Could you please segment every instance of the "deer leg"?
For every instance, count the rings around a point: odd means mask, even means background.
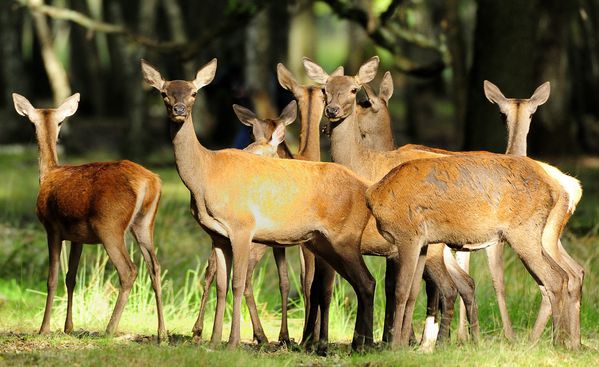
[[[137,276],[137,271],[127,252],[124,239],[124,233],[121,233],[119,237],[111,234],[101,236],[102,241],[110,259],[117,271],[119,278],[120,288],[116,303],[111,317],[106,329],[107,335],[112,335],[116,332],[124,307],[133,284]]]
[[[71,242],[71,247],[69,255],[68,271],[66,276],[67,298],[67,314],[64,329],[64,333],[71,333],[73,330],[73,319],[72,315],[73,299],[73,294],[76,283],[76,276],[82,251],[82,244],[80,243]]]
[[[423,277],[424,281],[425,279],[427,300],[427,315],[421,343],[420,350],[426,352],[433,352],[439,330],[438,314],[439,312],[439,306],[441,302],[440,292],[435,283],[430,278],[427,267],[426,265]]]
[[[267,344],[268,340],[265,334],[258,315],[253,289],[253,273],[256,266],[262,258],[268,246],[255,243],[251,243],[249,258],[247,268],[247,273],[245,281],[244,294],[249,311],[253,329],[254,340],[259,344]]]
[[[301,279],[305,313],[305,320],[302,335],[303,335],[301,344],[304,345],[304,337],[309,333],[306,329],[309,324],[309,317],[311,310],[311,291],[314,278],[316,264],[316,258],[313,252],[308,249],[305,245],[300,245],[300,249],[301,253],[300,260],[302,270],[301,275],[302,279]],[[311,335],[311,340],[314,341],[318,339],[320,331],[319,330],[319,313],[318,307],[316,310],[314,323],[310,331]]]
[[[217,272],[216,276],[217,290],[217,302],[213,324],[213,329],[210,343],[215,346],[222,341],[223,322],[226,303],[226,295],[228,291],[232,260],[232,256],[231,247],[228,242],[224,241],[221,242],[213,241],[213,244],[216,244],[215,250],[217,261]]]
[[[213,281],[217,271],[217,256],[215,250],[213,246],[205,271],[203,289],[198,316],[192,330],[193,338],[194,342],[200,342],[202,336],[204,319],[205,311],[206,304],[209,297],[209,289]]]
[[[47,283],[47,296],[43,320],[39,332],[41,334],[48,333],[50,330],[50,323],[52,308],[57,282],[59,267],[59,261],[62,244],[59,235],[47,230],[47,241],[49,253],[49,269]]]
[[[514,341],[515,336],[512,325],[507,308],[505,297],[504,272],[503,251],[504,243],[500,242],[495,245],[486,248],[486,252],[487,256],[489,269],[491,274],[492,280],[496,295],[502,322],[504,334],[507,340]]]
[[[251,244],[251,236],[249,230],[241,229],[229,234],[233,256],[233,273],[232,278],[233,300],[233,309],[231,330],[227,348],[236,348],[240,343],[240,323],[241,303],[244,290],[247,273],[250,246]]]
[[[277,248],[273,248],[273,252],[279,275],[279,287],[281,295],[281,305],[282,309],[281,311],[282,315],[281,326],[278,341],[289,346],[291,344],[289,336],[287,315],[288,313],[289,281],[285,252],[285,248]]]
[[[145,225],[143,219],[141,224],[135,224],[131,227],[134,236],[140,247],[142,255],[146,264],[151,281],[155,297],[158,324],[157,333],[157,337],[159,342],[167,339],[167,336],[163,314],[163,310],[161,284],[161,268],[156,255],[153,239],[153,223],[150,225]]]
[[[405,321],[411,324],[411,317],[405,318],[408,299],[412,287],[412,283],[416,278],[418,283],[421,279],[416,275],[422,247],[420,242],[410,238],[406,235],[394,236],[397,240],[394,242],[398,249],[399,265],[400,268],[397,274],[395,293],[395,315],[393,329],[392,347],[406,346],[408,342],[411,325],[405,325]],[[406,336],[404,339],[402,330],[406,329]]]
[[[319,338],[317,344],[317,354],[326,356],[328,345],[329,313],[335,279],[335,271],[326,261],[321,258],[317,258],[317,272],[314,278],[321,282],[321,286],[318,288],[319,292],[318,297],[318,306],[320,318]]]
[[[468,332],[466,320],[466,307],[465,302],[463,297],[461,297],[460,302],[459,313],[458,332],[457,337],[459,341],[464,341],[468,340]],[[470,253],[468,252],[456,252],[456,260],[460,268],[468,275],[469,271]],[[459,293],[462,295],[462,292]]]
[[[395,284],[397,276],[397,272],[399,271],[398,259],[397,255],[386,259],[385,282],[385,310],[384,325],[382,339],[382,343],[389,343],[392,338],[392,327],[394,322],[395,302]]]
[[[404,317],[403,329],[401,331],[401,339],[407,344],[413,335],[412,321],[415,304],[418,294],[420,290],[420,286],[426,261],[426,254],[427,246],[422,247],[420,256],[418,257],[416,267],[413,278],[403,317]]]
[[[461,304],[465,306],[466,314],[470,328],[470,333],[472,336],[472,340],[476,343],[480,336],[480,331],[478,321],[478,310],[475,298],[475,287],[474,280],[464,271],[460,267],[449,248],[445,245],[443,253],[446,268],[461,298]],[[466,339],[460,338],[459,331],[458,330],[458,339],[462,341],[467,339],[468,332],[463,332]]]

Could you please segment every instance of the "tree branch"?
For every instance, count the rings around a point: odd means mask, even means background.
[[[79,12],[66,8],[58,7],[44,4],[34,0],[14,0],[21,5],[29,9],[33,14],[43,14],[55,19],[70,21],[93,32],[99,32],[125,36],[130,40],[143,46],[165,53],[178,53],[183,60],[190,59],[215,38],[222,35],[233,31],[249,21],[255,13],[265,6],[266,1],[258,1],[251,7],[241,7],[240,11],[232,12],[224,21],[204,32],[194,40],[185,42],[177,41],[161,41],[134,32],[123,25],[109,23],[97,20]]]
[[[395,66],[400,71],[412,75],[421,77],[426,76],[436,75],[444,69],[445,65],[440,56],[438,61],[428,65],[419,65],[405,57],[401,56],[402,52],[399,41],[400,39],[421,48],[431,49],[442,55],[444,51],[445,47],[437,40],[429,38],[419,33],[411,31],[402,27],[395,23],[387,23],[397,8],[404,0],[393,0],[385,12],[381,15],[379,19],[369,19],[368,13],[359,7],[353,6],[346,2],[341,0],[321,0],[329,5],[334,12],[340,17],[355,22],[361,26],[374,43],[388,50],[394,54],[395,58]]]

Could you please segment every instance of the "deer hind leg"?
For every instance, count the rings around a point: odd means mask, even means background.
[[[151,216],[147,215],[136,220],[132,225],[131,230],[135,238],[138,243],[150,277],[155,297],[158,324],[157,333],[158,341],[162,341],[167,339],[167,335],[165,325],[163,313],[162,295],[161,286],[161,268],[156,255],[155,246],[153,241],[154,221],[154,211]]]
[[[278,341],[289,346],[291,343],[289,336],[288,325],[288,300],[290,287],[289,284],[289,279],[287,267],[285,248],[273,248],[273,252],[279,276],[279,287],[281,295],[282,318],[280,331]]]
[[[73,294],[76,283],[76,276],[82,251],[83,244],[79,243],[71,242],[71,246],[69,256],[68,271],[66,276],[67,298],[67,314],[64,329],[64,333],[71,333],[73,330],[73,319],[72,315],[73,299]]]
[[[205,308],[209,297],[209,290],[217,271],[217,255],[215,249],[213,247],[205,269],[203,289],[198,316],[192,330],[193,341],[197,343],[201,341],[202,336],[205,312]]]
[[[226,296],[228,291],[232,261],[232,256],[231,247],[228,240],[215,237],[213,240],[213,246],[216,256],[217,267],[216,276],[216,285],[217,301],[213,323],[213,327],[211,339],[211,344],[216,345],[222,341],[224,315],[226,304]]]
[[[251,230],[242,228],[236,230],[229,234],[233,256],[233,272],[232,279],[233,301],[233,309],[231,330],[227,348],[236,348],[240,343],[240,329],[241,307],[241,303],[245,287],[245,282],[247,274],[249,255],[252,236]]]
[[[423,277],[424,268],[426,263],[426,255],[427,247],[423,247],[420,255],[417,260],[416,267],[410,288],[403,316],[404,318],[403,327],[401,331],[401,340],[408,344],[409,344],[411,340],[415,340],[413,325],[412,324],[413,316],[416,300],[420,290],[420,283]],[[443,298],[443,294],[441,292],[441,299]],[[432,335],[436,338],[436,335]]]
[[[253,274],[256,266],[262,258],[268,248],[269,247],[261,244],[252,243],[250,247],[249,259],[247,267],[247,273],[245,281],[244,294],[249,311],[253,329],[254,340],[259,344],[267,344],[268,340],[266,336],[260,321],[255,300],[253,288]]]
[[[426,268],[422,278],[425,280],[427,301],[426,319],[421,343],[420,350],[426,352],[430,352],[434,350],[439,330],[438,316],[440,303],[441,293],[435,283],[430,278]]]
[[[315,277],[322,284],[318,288],[317,300],[318,298],[319,320],[317,320],[319,326],[319,337],[317,343],[317,354],[322,355],[326,355],[328,346],[329,316],[330,306],[334,285],[336,271],[320,257],[315,260],[317,261]]]
[[[58,234],[46,229],[47,233],[47,240],[49,255],[49,269],[47,283],[47,296],[43,320],[39,332],[41,334],[48,333],[50,330],[50,322],[53,302],[57,284],[57,280],[59,268],[59,261],[62,244],[61,239]]]
[[[551,305],[551,311],[553,318],[553,339],[555,344],[563,344],[567,333],[567,329],[564,324],[568,320],[564,316],[564,294],[567,286],[568,276],[566,272],[549,256],[541,244],[541,237],[533,235],[533,242],[530,241],[531,234],[535,230],[523,230],[518,233],[510,233],[508,237],[508,241],[524,263],[526,267],[536,281],[545,291]]]
[[[505,296],[504,271],[504,266],[503,255],[504,243],[500,242],[495,245],[486,248],[487,259],[490,272],[497,299],[497,301],[501,317],[504,334],[505,338],[510,341],[514,341],[515,336],[512,325],[507,308]]]
[[[398,256],[393,256],[386,259],[385,282],[385,308],[384,325],[382,339],[382,343],[389,343],[392,338],[392,327],[394,322],[395,304],[395,284],[397,277],[397,273],[399,270]]]
[[[106,329],[106,333],[111,335],[116,332],[123,310],[128,298],[130,291],[137,276],[137,270],[130,258],[127,252],[124,238],[124,234],[121,230],[118,234],[108,233],[99,236],[102,241],[110,259],[117,271],[119,277],[120,287],[116,303],[111,317]]]
[[[459,265],[448,246],[445,246],[443,253],[446,268],[455,286],[456,286],[461,299],[461,305],[463,305],[470,328],[470,335],[472,335],[472,340],[476,343],[480,336],[480,332],[478,320],[478,310],[475,298],[475,285],[474,281]],[[461,339],[458,329],[458,340],[462,341],[467,340],[468,333],[464,331]]]

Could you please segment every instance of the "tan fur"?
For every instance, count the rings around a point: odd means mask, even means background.
[[[56,154],[56,141],[61,124],[65,118],[75,113],[79,99],[79,93],[73,96],[57,109],[34,109],[24,97],[14,94],[15,106],[18,113],[28,117],[35,126],[40,152],[40,189],[37,201],[37,215],[47,232],[50,257],[47,301],[40,333],[49,332],[52,303],[56,286],[59,256],[64,239],[72,242],[66,283],[68,294],[67,317],[64,330],[69,333],[73,330],[72,315],[72,298],[82,245],[102,243],[118,272],[121,288],[111,319],[106,330],[109,335],[116,332],[120,317],[137,272],[128,254],[124,240],[125,232],[130,228],[140,246],[148,267],[156,297],[158,318],[158,338],[165,338],[166,334],[162,312],[160,276],[160,267],[154,252],[153,235],[154,222],[159,199],[161,186],[159,177],[141,166],[129,161],[102,162],[73,166],[59,166]]]
[[[364,139],[358,119],[361,115],[356,102],[356,90],[363,86],[356,80],[367,80],[374,77],[379,58],[373,57],[362,66],[358,74],[362,74],[361,78],[349,76],[328,76],[322,68],[308,59],[304,59],[304,65],[309,76],[314,80],[325,80],[324,88],[327,96],[327,105],[324,112],[329,118],[332,128],[330,134],[333,160],[346,166],[371,183],[380,179],[392,169],[403,162],[424,157],[437,157],[443,154],[415,149],[401,149],[389,151],[376,151],[367,145],[370,140]],[[452,317],[453,307],[449,307],[449,303],[453,303],[451,297],[455,297],[456,292],[451,276],[444,264],[443,251],[431,253],[427,262],[426,273],[428,281],[437,284],[437,289],[449,297],[441,301],[448,300],[447,304],[443,304],[445,313],[441,337],[449,337],[449,323]],[[376,229],[374,219],[370,218],[362,237],[362,254],[391,257],[396,255],[395,247],[383,238]],[[475,326],[473,331],[477,332],[476,310],[473,281],[466,273],[456,271],[452,275],[462,277],[455,281],[465,285],[473,285],[469,290],[465,287],[460,288],[462,296],[468,298],[468,303],[473,305],[470,316]],[[376,141],[383,142],[392,140],[388,117],[375,122],[384,125],[388,128],[378,130],[381,134]],[[387,302],[392,304],[395,291],[394,277],[388,269]],[[391,323],[394,315],[386,315],[383,336],[384,342],[391,339]],[[392,85],[387,73],[380,92],[381,96],[390,96]],[[394,312],[391,308],[385,312]],[[379,109],[383,103],[379,101]],[[369,95],[374,94],[370,90]]]
[[[171,116],[170,127],[178,173],[192,195],[191,210],[198,223],[217,241],[216,246],[223,251],[225,262],[232,257],[233,275],[233,314],[229,347],[237,346],[240,341],[240,309],[247,271],[250,243],[294,245],[318,238],[318,246],[310,245],[310,249],[329,261],[332,266],[351,283],[358,295],[358,310],[353,348],[372,343],[372,317],[374,282],[360,255],[359,239],[369,214],[363,197],[367,185],[348,170],[335,164],[266,158],[233,149],[209,151],[200,144],[195,135],[190,111],[194,99],[184,92],[193,86],[210,84],[216,69],[216,58],[199,70],[194,81],[165,81],[156,69],[142,61],[145,80],[166,95],[165,105]],[[183,114],[174,107],[180,104],[186,105]],[[300,220],[295,213],[302,213]]]
[[[551,303],[554,331],[554,342],[576,348],[580,342],[580,335],[575,334],[576,317],[569,307],[573,297],[579,296],[566,292],[569,275],[546,251],[553,246],[549,242],[557,244],[559,236],[546,236],[545,231],[564,225],[558,214],[563,206],[567,211],[567,199],[561,186],[536,162],[527,158],[487,154],[464,154],[441,158],[414,160],[400,165],[369,189],[367,195],[368,204],[376,218],[379,231],[398,247],[401,266],[400,284],[412,284],[419,276],[416,270],[420,251],[430,243],[445,242],[458,249],[463,249],[475,244],[506,240],[518,254],[539,285],[543,286]],[[401,330],[400,344],[405,344],[409,335],[407,326],[412,314],[407,312],[403,320],[396,319],[395,327]],[[407,291],[400,290],[398,296],[398,312],[403,313],[408,296]]]

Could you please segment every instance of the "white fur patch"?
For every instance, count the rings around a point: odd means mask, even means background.
[[[538,162],[545,172],[558,181],[559,183],[568,194],[568,212],[573,213],[577,205],[581,198],[582,194],[582,188],[579,181],[575,178],[565,174],[555,167],[543,162]]]
[[[421,345],[420,350],[424,352],[431,352],[434,350],[437,338],[439,331],[439,323],[435,322],[434,316],[427,316],[425,323]]]

